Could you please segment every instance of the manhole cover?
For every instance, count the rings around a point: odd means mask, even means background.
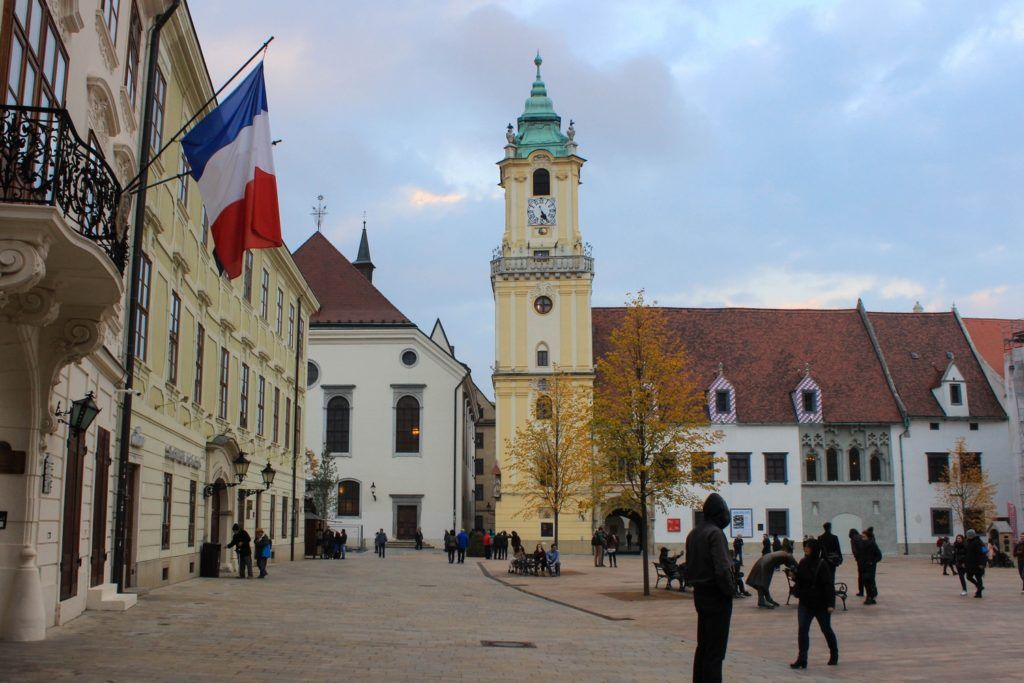
[[[534,648],[536,647],[534,643],[526,641],[503,641],[481,640],[481,644],[485,647],[508,648]]]

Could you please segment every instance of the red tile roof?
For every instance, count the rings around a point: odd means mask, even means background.
[[[321,304],[319,311],[310,317],[311,326],[334,324],[359,325],[399,325],[408,326],[413,324],[391,302],[347,260],[322,233],[316,232],[293,253],[293,258],[300,271]]]
[[[716,378],[720,362],[725,375],[736,391],[737,421],[744,423],[796,423],[796,417],[790,395],[802,378],[809,363],[811,376],[821,388],[824,421],[836,423],[899,423],[901,417],[866,329],[857,310],[720,309],[664,308],[665,313],[686,349],[699,383],[706,388]],[[593,313],[594,351],[597,359],[605,352],[611,331],[621,321],[625,308],[594,308]]]
[[[1004,341],[1012,330],[1024,330],[1024,320],[1016,319],[976,318],[963,318],[964,322],[976,349],[989,366],[1001,376],[1004,376]]]
[[[1005,418],[1005,413],[990,386],[979,361],[975,357],[954,313],[868,313],[869,319],[874,329],[885,360],[900,396],[910,417],[941,417],[945,414],[931,391],[939,382],[949,363],[948,353],[953,353],[953,361],[965,378],[970,416],[982,418]]]

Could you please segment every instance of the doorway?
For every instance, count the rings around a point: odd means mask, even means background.
[[[79,555],[81,528],[81,514],[83,489],[84,462],[86,453],[85,435],[82,431],[73,430],[69,433],[65,477],[60,573],[60,601],[66,600],[78,594],[78,571],[80,563]]]
[[[396,537],[400,540],[414,540],[418,519],[418,508],[414,505],[397,505]]]
[[[842,513],[832,518],[831,522],[832,526],[832,533],[838,537],[842,553],[847,556],[852,556],[852,551],[849,536],[849,530],[854,529],[859,531],[863,531],[863,521],[860,516],[849,513]]]
[[[110,434],[107,430],[100,428],[97,435],[97,445],[95,457],[94,499],[93,504],[91,566],[90,586],[96,586],[103,583],[105,565],[107,557],[106,542],[107,506],[109,483],[109,468],[111,463],[109,454]]]
[[[224,494],[224,489],[220,488],[224,485],[223,479],[218,478],[214,485],[214,490],[211,497],[210,530],[210,543],[219,545],[221,537],[220,526],[221,526],[222,498]]]

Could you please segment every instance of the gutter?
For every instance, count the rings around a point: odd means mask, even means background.
[[[126,308],[128,322],[126,332],[125,392],[121,408],[121,420],[119,438],[114,538],[114,557],[111,564],[112,582],[116,584],[119,593],[124,591],[124,557],[127,511],[126,491],[130,445],[134,378],[135,370],[136,303],[139,290],[139,274],[143,241],[143,234],[151,150],[150,141],[150,130],[152,126],[155,78],[159,53],[161,30],[181,4],[181,0],[174,0],[166,11],[157,16],[151,29],[147,71],[143,120],[140,129],[141,140],[139,159],[140,173],[138,177],[139,190],[136,199],[134,228],[128,302]]]
[[[471,371],[463,365],[465,369],[465,374],[455,386],[453,393],[453,487],[452,500],[453,524],[452,529],[457,529],[461,528],[457,523],[458,468],[460,459],[458,445],[458,436],[460,424],[458,409],[458,393],[470,376]]]

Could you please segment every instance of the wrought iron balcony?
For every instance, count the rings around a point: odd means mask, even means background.
[[[576,275],[593,274],[593,258],[588,255],[562,255],[558,256],[537,256],[507,257],[497,256],[491,260],[491,277],[502,276],[526,276],[546,274],[559,275]]]
[[[66,219],[75,226],[79,234],[98,244],[123,274],[127,258],[127,240],[125,232],[118,229],[118,209],[123,191],[113,171],[103,158],[80,138],[66,110],[59,109],[3,105],[0,109],[0,201],[53,206],[61,209]]]

